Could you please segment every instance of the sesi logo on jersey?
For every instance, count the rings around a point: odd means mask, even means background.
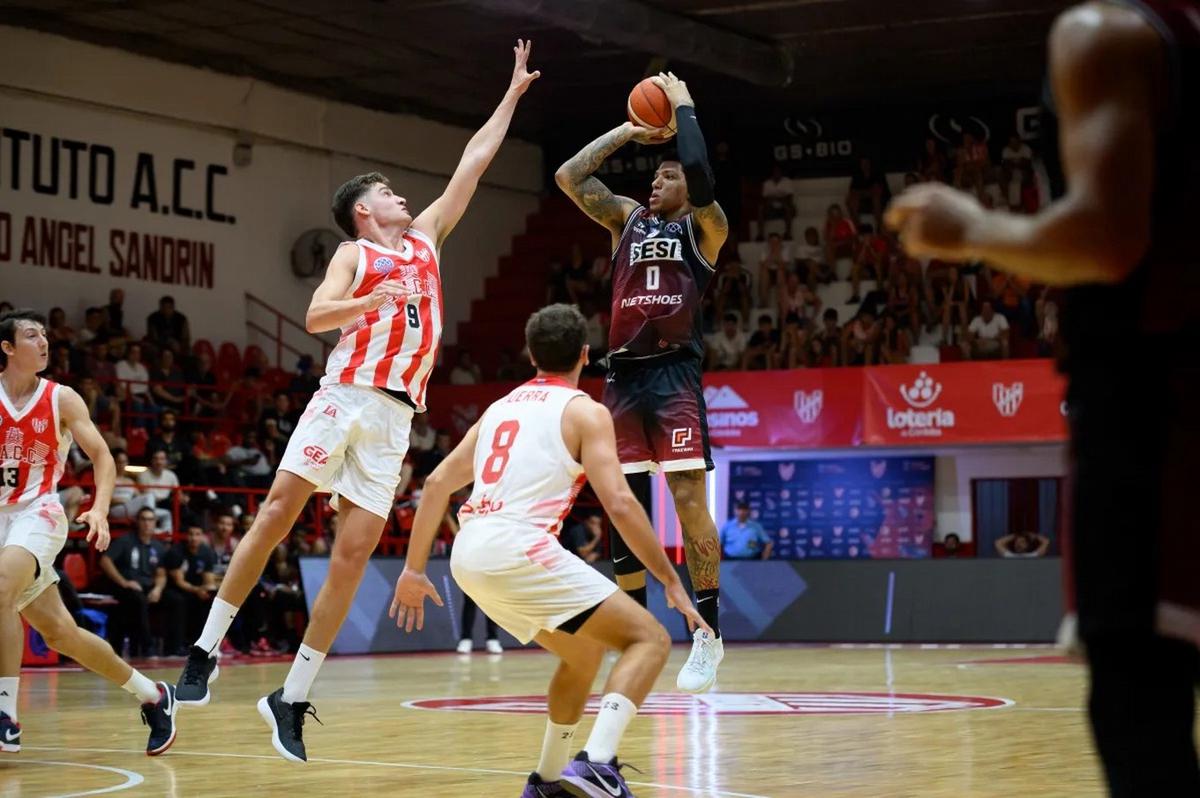
[[[662,239],[650,238],[640,242],[635,242],[630,245],[630,264],[636,264],[643,260],[665,260],[682,261],[682,242],[678,239]]]

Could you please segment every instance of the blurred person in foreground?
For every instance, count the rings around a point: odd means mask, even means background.
[[[1195,578],[1200,542],[1193,512],[1191,461],[1200,444],[1200,347],[1200,257],[1194,245],[1194,210],[1200,202],[1200,49],[1200,4],[1195,0],[1144,0],[1138,3],[1095,2],[1076,6],[1060,16],[1050,35],[1050,80],[1066,186],[1062,196],[1032,217],[986,211],[973,197],[941,186],[919,185],[896,200],[886,218],[911,254],[958,261],[981,260],[1024,279],[1067,288],[1060,324],[1074,475],[1073,516],[1073,569],[1078,625],[1091,673],[1089,715],[1112,796],[1200,795],[1200,780],[1194,736],[1196,683],[1200,670],[1200,581]]]

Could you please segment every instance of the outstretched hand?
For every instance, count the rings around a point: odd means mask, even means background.
[[[522,95],[528,88],[541,74],[538,70],[528,72],[528,59],[531,52],[532,42],[519,39],[514,49],[515,62],[510,90]]]
[[[97,551],[102,552],[108,548],[110,541],[110,532],[106,514],[92,508],[77,517],[76,522],[87,525],[88,529],[86,540],[89,544],[94,542]]]
[[[392,604],[389,609],[389,618],[395,618],[398,629],[403,627],[406,632],[411,632],[414,627],[419,631],[423,629],[424,615],[424,601],[427,596],[439,607],[443,606],[443,601],[434,586],[425,574],[412,571],[406,568],[398,579]]]
[[[715,636],[713,630],[703,619],[693,604],[691,598],[677,579],[672,584],[664,586],[664,591],[668,606],[677,610],[684,616],[687,623],[689,632],[694,632],[697,627],[703,629],[709,634]]]

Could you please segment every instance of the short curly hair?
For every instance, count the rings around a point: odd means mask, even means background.
[[[551,373],[569,373],[578,363],[587,338],[586,320],[575,306],[560,303],[547,306],[531,315],[525,327],[526,342],[533,360],[541,370]]]

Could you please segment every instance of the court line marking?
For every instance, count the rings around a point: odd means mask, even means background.
[[[79,767],[116,773],[125,777],[125,782],[114,786],[53,796],[52,798],[79,798],[121,791],[141,785],[144,781],[144,776],[139,773],[121,768],[84,763],[26,759],[13,759],[13,764],[39,764],[72,767]],[[65,748],[38,748],[35,750],[69,750]],[[34,750],[29,745],[24,747]]]
[[[481,768],[343,759],[309,758],[310,763],[370,766],[405,769],[476,773],[494,775],[528,776],[527,772],[485,768]],[[703,795],[712,795],[721,798],[771,798],[764,795],[696,788],[650,782],[628,781],[631,785]],[[279,755],[260,755],[219,752],[181,751],[173,749],[171,756],[215,757],[280,761]],[[126,754],[144,752],[122,749],[63,747],[44,747],[22,746],[30,750]],[[100,794],[99,791],[59,796],[54,798],[75,798],[79,796]],[[141,778],[140,774],[107,767],[103,769],[123,772]],[[104,766],[84,765],[79,766],[100,768]],[[115,788],[108,788],[101,792],[111,792]],[[129,784],[115,789],[124,789]]]

